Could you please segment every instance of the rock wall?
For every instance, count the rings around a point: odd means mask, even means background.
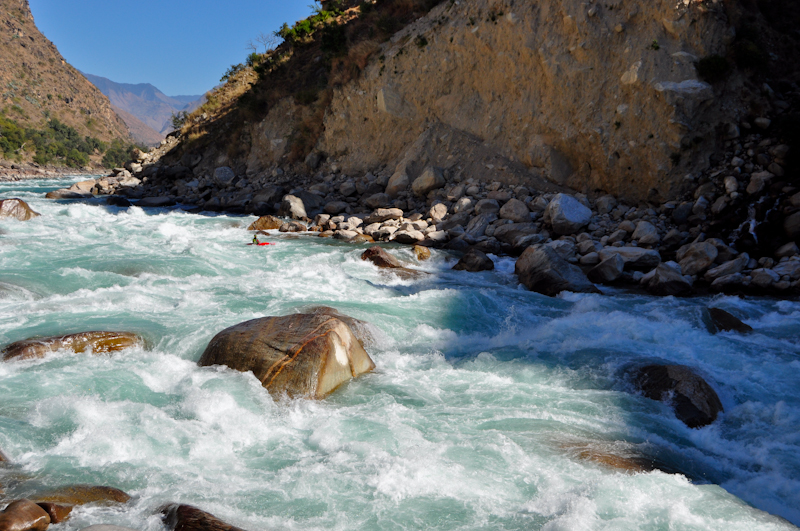
[[[744,112],[735,101],[743,82],[737,74],[716,88],[698,79],[695,62],[714,53],[724,55],[735,34],[720,2],[671,0],[585,3],[548,0],[536,3],[481,0],[468,2],[446,2],[395,35],[373,58],[360,78],[336,90],[316,150],[335,160],[343,172],[362,173],[388,166],[390,173],[408,176],[411,183],[426,166],[433,165],[468,178],[551,191],[563,186],[595,195],[609,193],[631,200],[663,201],[677,197],[686,174],[703,170]],[[266,119],[251,126],[247,175],[254,176],[281,163],[309,111],[288,99],[272,109]],[[214,162],[235,164],[222,156]]]
[[[723,53],[733,34],[720,5],[670,0],[583,2],[546,0],[537,3],[481,0],[468,2],[446,2],[393,37],[358,79],[337,91],[325,121],[325,132],[318,149],[340,160],[344,172],[357,172],[406,161],[397,171],[409,171],[411,182],[427,163],[472,173],[466,176],[515,184],[535,184],[539,177],[585,192],[601,191],[633,199],[665,199],[674,197],[686,172],[708,167],[708,158],[718,144],[717,130],[737,112],[710,85],[698,80],[694,62],[710,54]],[[465,161],[454,156],[453,136],[470,138],[502,161],[473,160],[470,168],[463,168]],[[428,153],[406,152],[418,140],[423,139]],[[423,159],[406,169],[407,162],[419,155]],[[524,166],[524,172],[506,170],[515,164]]]

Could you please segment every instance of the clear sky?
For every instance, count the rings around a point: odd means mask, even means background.
[[[81,71],[124,83],[151,83],[168,95],[200,95],[213,88],[230,65],[243,62],[248,54],[247,43],[262,33],[272,32],[285,22],[291,23],[310,15],[312,0],[289,1],[284,0],[29,0],[37,28],[56,45],[66,60]]]

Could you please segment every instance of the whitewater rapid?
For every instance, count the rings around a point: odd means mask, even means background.
[[[247,247],[249,217],[190,214],[180,210],[119,209],[101,202],[54,202],[43,199],[46,192],[64,186],[64,180],[0,184],[0,198],[21,197],[43,216],[27,223],[0,219],[0,345],[30,337],[101,329],[141,332],[149,346],[99,358],[63,352],[38,361],[0,363],[0,448],[15,464],[0,471],[8,495],[23,496],[41,488],[81,483],[119,487],[134,497],[123,507],[84,506],[54,530],[76,530],[102,522],[155,531],[163,528],[153,511],[166,502],[190,503],[247,530],[438,530],[715,529],[724,530],[797,529],[800,511],[800,302],[721,296],[683,300],[628,294],[542,296],[523,289],[513,276],[513,259],[496,257],[496,271],[476,274],[451,271],[455,257],[435,250],[430,262],[417,263],[407,247],[390,251],[429,274],[417,280],[401,280],[359,259],[365,247],[307,236],[275,235],[267,248]],[[265,315],[283,315],[322,304],[370,323],[376,339],[367,349],[379,368],[341,388],[325,401],[275,402],[252,375],[195,365],[211,337],[230,325]],[[698,370],[717,391],[726,411],[713,425],[693,431],[677,420],[669,407],[634,394],[624,379],[626,369],[645,361],[685,364]],[[624,456],[644,455],[677,472],[625,473],[579,457],[586,448]],[[743,318],[756,332],[709,334],[701,320],[701,309],[712,303]]]

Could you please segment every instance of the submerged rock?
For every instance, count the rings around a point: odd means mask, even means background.
[[[47,529],[51,522],[50,517],[46,511],[33,502],[27,499],[12,501],[0,515],[0,530],[5,531],[43,531]]]
[[[728,312],[719,308],[708,308],[708,314],[711,326],[709,327],[711,332],[715,334],[724,331],[735,331],[741,333],[749,333],[753,331],[753,328],[743,322],[739,319]]]
[[[651,472],[660,469],[653,458],[641,455],[636,455],[629,452],[623,452],[631,455],[625,455],[618,449],[606,449],[600,444],[587,444],[568,444],[562,445],[563,449],[567,450],[577,458],[581,460],[593,462],[604,467],[633,474]]]
[[[542,246],[538,247],[529,247],[516,262],[515,271],[519,278],[520,282],[530,290],[550,296],[555,296],[564,291],[588,293],[600,293],[598,289],[590,282],[579,268],[571,264],[562,258],[551,247]]]
[[[37,503],[51,503],[61,505],[84,505],[94,503],[105,505],[110,505],[127,503],[131,499],[129,495],[121,490],[112,487],[104,486],[78,485],[73,485],[46,492],[38,495],[34,498]]]
[[[493,261],[483,252],[475,248],[470,248],[453,268],[455,270],[465,270],[469,272],[477,272],[494,270],[495,267]]]
[[[714,389],[702,378],[687,367],[678,365],[650,365],[638,369],[634,377],[634,382],[636,386],[647,398],[670,403],[678,419],[691,428],[699,428],[710,424],[715,421],[719,413],[725,411]]]
[[[431,254],[430,250],[426,247],[419,245],[414,245],[413,250],[418,261],[425,261],[431,258]]]
[[[226,329],[213,338],[198,362],[200,366],[223,365],[242,372],[252,371],[270,393],[276,396],[286,393],[289,397],[324,398],[342,384],[375,368],[374,364],[349,326],[339,318],[323,314],[297,314],[281,317],[267,317],[244,322]]]
[[[163,507],[159,509],[164,523],[168,529],[176,531],[243,531],[242,529],[223,522],[214,516],[193,506],[180,504],[171,504]]]
[[[99,354],[113,352],[135,347],[144,346],[144,341],[139,335],[128,332],[96,332],[86,332],[62,336],[29,339],[16,342],[5,347],[0,353],[4,361],[42,358],[51,353],[61,350],[70,350],[76,353],[90,352],[94,354]]]
[[[0,200],[0,219],[5,218],[12,218],[21,221],[27,221],[40,216],[37,212],[33,211],[25,201],[16,198],[14,199]]]
[[[277,230],[285,223],[281,220],[271,215],[261,217],[250,225],[247,230],[250,231],[255,231],[259,230],[263,231],[270,230]]]

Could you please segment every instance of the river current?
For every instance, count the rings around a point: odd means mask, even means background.
[[[163,528],[153,511],[166,502],[190,503],[248,531],[279,530],[781,530],[800,524],[800,302],[720,296],[679,300],[608,290],[604,296],[566,294],[554,299],[524,290],[513,275],[514,259],[495,257],[496,271],[476,274],[451,271],[456,257],[437,250],[429,262],[417,263],[407,247],[389,250],[430,275],[405,281],[359,259],[365,247],[308,236],[274,235],[275,247],[247,247],[249,217],[190,214],[179,209],[122,209],[95,202],[54,202],[43,199],[45,192],[65,186],[64,180],[0,183],[0,198],[21,197],[43,216],[28,222],[0,220],[0,345],[27,338],[93,330],[129,330],[145,336],[150,346],[97,357],[63,352],[38,361],[0,363],[0,448],[14,464],[0,470],[8,496],[24,496],[33,489],[81,483],[119,487],[134,497],[125,507],[84,506],[53,530],[77,530],[99,522],[156,531]],[[325,401],[274,401],[253,375],[195,365],[210,338],[228,326],[261,316],[287,314],[323,304],[370,323],[376,340],[367,348],[378,370],[340,388]],[[634,394],[623,376],[631,366],[649,361],[683,364],[698,370],[717,391],[726,411],[710,426],[693,431],[677,420],[669,406]],[[711,304],[735,313],[756,330],[751,335],[707,332],[701,310]],[[601,464],[607,454],[655,459],[664,471],[628,473]]]

